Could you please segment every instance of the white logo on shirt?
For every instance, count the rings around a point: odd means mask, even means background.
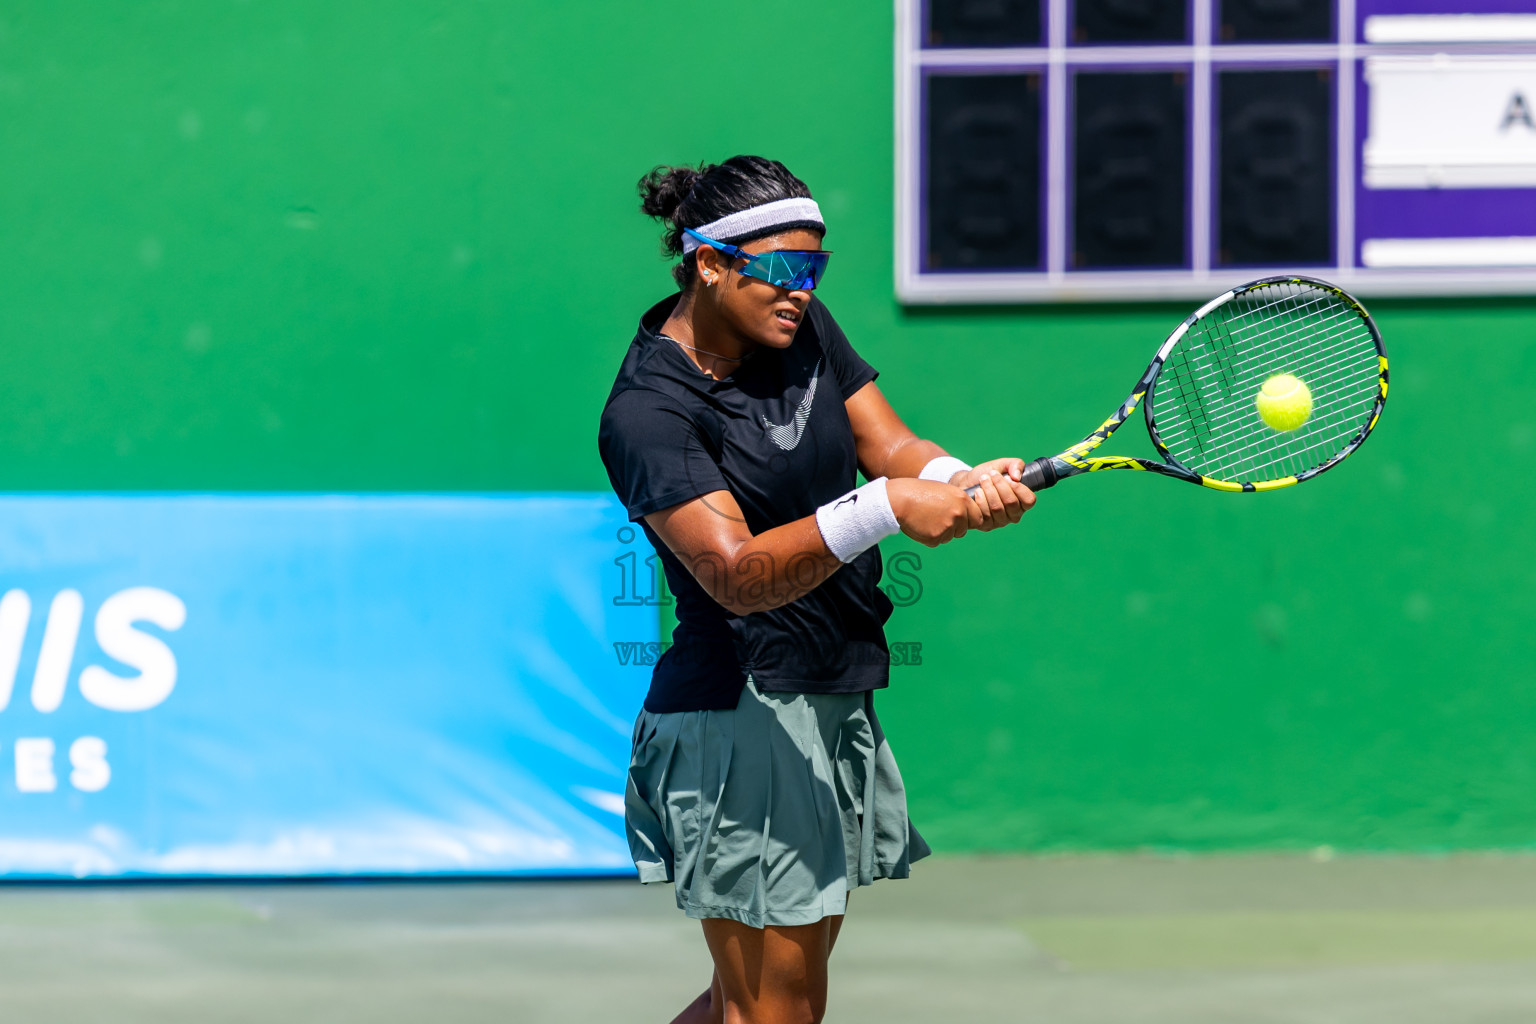
[[[822,362],[818,362],[801,401],[795,411],[792,423],[783,425],[777,425],[768,420],[765,415],[760,418],[771,440],[784,451],[794,450],[800,441],[811,411]]]

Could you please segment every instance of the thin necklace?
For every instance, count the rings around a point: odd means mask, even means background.
[[[683,342],[665,333],[659,333],[658,337],[671,341],[678,345],[696,353],[720,361],[743,362],[753,354],[755,350],[750,351],[742,357],[725,357],[696,347]]]

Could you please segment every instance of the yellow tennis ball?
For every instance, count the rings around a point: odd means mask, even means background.
[[[1278,431],[1292,431],[1298,429],[1310,418],[1313,406],[1311,392],[1305,383],[1291,374],[1278,374],[1266,379],[1256,398],[1256,406],[1261,417],[1267,425]]]

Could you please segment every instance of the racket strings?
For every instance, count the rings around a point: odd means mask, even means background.
[[[1276,282],[1240,294],[1193,324],[1165,362],[1148,406],[1161,441],[1176,460],[1201,475],[1231,481],[1261,481],[1297,475],[1328,462],[1365,430],[1379,393],[1379,362],[1374,336],[1359,311],[1335,293],[1301,282]],[[1295,375],[1311,390],[1312,416],[1294,431],[1276,431],[1262,420],[1254,402],[1263,383],[1274,374]]]
[[[1233,428],[1222,433],[1210,435],[1202,440],[1196,437],[1196,442],[1205,456],[1212,458],[1226,454],[1233,454],[1238,450],[1246,433],[1242,428]],[[1368,386],[1372,381],[1352,378],[1327,382],[1336,386],[1323,389],[1312,389],[1313,409],[1337,409],[1336,403],[1331,400],[1355,394],[1362,383]],[[1165,445],[1182,436],[1178,432],[1163,438]]]
[[[1234,376],[1229,365],[1221,375],[1223,387],[1214,387],[1209,373],[1196,375],[1195,384],[1228,400],[1218,402],[1217,415],[1224,414],[1224,429],[1212,430],[1199,446],[1210,475],[1245,478],[1255,475],[1252,456],[1260,449],[1277,449],[1281,459],[1280,469],[1268,475],[1291,475],[1308,467],[1311,453],[1319,449],[1318,435],[1325,439],[1340,426],[1338,422],[1348,403],[1339,403],[1337,389],[1324,388],[1315,371],[1299,368],[1293,345],[1286,349],[1294,328],[1293,316],[1310,315],[1315,319],[1313,361],[1339,358],[1341,324],[1355,317],[1336,310],[1332,316],[1318,317],[1321,293],[1304,302],[1271,301],[1259,307],[1250,301],[1237,308],[1232,321],[1212,323],[1221,346],[1228,349],[1247,331],[1253,344],[1242,375]],[[1314,414],[1306,431],[1287,437],[1255,424],[1263,424],[1248,401],[1266,375],[1288,371],[1312,380],[1320,392],[1313,395]],[[1367,363],[1357,383],[1373,393],[1374,368]],[[1279,350],[1290,360],[1283,369],[1268,365]],[[1343,393],[1353,391],[1346,373]],[[1232,396],[1238,396],[1238,408],[1233,410]],[[1342,347],[1348,348],[1347,326]],[[1283,309],[1279,315],[1271,309],[1277,305]],[[1282,437],[1284,442],[1277,447],[1273,442]]]
[[[1296,474],[1315,464],[1311,455],[1327,445],[1340,426],[1349,403],[1337,400],[1374,384],[1374,369],[1366,365],[1367,372],[1355,376],[1332,374],[1320,381],[1316,372],[1299,368],[1293,351],[1285,370],[1312,382],[1314,412],[1306,430],[1287,436],[1254,425],[1263,422],[1245,401],[1239,408],[1240,416],[1232,417],[1231,402],[1224,402],[1218,412],[1227,414],[1221,428],[1212,430],[1199,446],[1208,475],[1245,479]],[[1226,396],[1255,394],[1263,376],[1281,371],[1267,364],[1278,344],[1286,342],[1288,333],[1271,329],[1254,333],[1259,357],[1246,360],[1246,373],[1235,378],[1230,372],[1223,374]],[[1315,338],[1314,362],[1339,358],[1341,345],[1327,343],[1339,340],[1340,330],[1319,330]],[[1256,465],[1253,456],[1263,453],[1280,456],[1276,465]],[[1257,319],[1251,315],[1238,321],[1238,327],[1252,327]],[[1208,374],[1196,382],[1205,389],[1213,388]],[[1325,385],[1342,381],[1342,386],[1330,388]],[[1325,453],[1316,462],[1324,461],[1330,453]],[[1342,347],[1349,348],[1347,336]],[[1274,315],[1263,319],[1275,321]]]
[[[1192,401],[1191,419],[1197,444],[1202,434],[1209,433],[1212,414],[1206,409],[1204,397],[1208,392],[1209,373],[1193,374],[1189,359],[1179,360],[1170,359],[1163,369],[1165,374],[1171,372],[1181,385],[1181,394]],[[1229,331],[1224,330],[1221,321],[1203,322],[1209,341],[1203,352],[1206,364],[1214,364],[1224,390],[1231,391],[1235,383],[1232,377],[1231,353],[1233,346]],[[1262,311],[1285,305],[1284,300],[1275,300],[1249,311],[1239,311],[1237,316],[1250,318],[1248,326],[1258,334],[1265,323],[1279,319],[1279,315],[1256,317]],[[1190,350],[1181,348],[1187,355]]]
[[[1333,299],[1331,312],[1325,316],[1313,311],[1314,326],[1309,341],[1311,350],[1303,355],[1325,369],[1312,373],[1309,388],[1313,397],[1315,433],[1326,433],[1326,415],[1337,416],[1351,410],[1348,402],[1328,401],[1352,395],[1365,397],[1367,410],[1373,406],[1378,389],[1379,371],[1374,340],[1353,309],[1336,300],[1330,293],[1322,292],[1323,296]],[[1239,392],[1250,390],[1261,383],[1259,378],[1278,371],[1264,367],[1263,360],[1255,360],[1250,375],[1240,382]],[[1297,443],[1291,446],[1296,451],[1312,451],[1313,445]],[[1276,436],[1265,431],[1259,435],[1261,441]]]
[[[1353,375],[1362,373],[1367,383],[1373,383],[1378,377],[1376,366],[1337,366],[1325,378],[1312,380],[1308,385],[1313,397],[1314,409],[1321,406],[1319,399],[1332,397],[1353,389],[1359,382],[1353,379]],[[1196,431],[1194,435],[1195,441],[1207,455],[1224,448],[1223,441],[1230,441],[1246,432],[1246,425],[1240,422],[1228,425],[1228,429],[1222,432],[1208,431],[1203,434]],[[1334,358],[1347,349],[1352,342],[1348,338],[1342,343],[1324,351],[1320,355]],[[1164,443],[1182,435],[1181,429],[1173,428],[1163,435]]]

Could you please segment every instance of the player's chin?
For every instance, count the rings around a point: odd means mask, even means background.
[[[792,318],[770,311],[757,323],[756,338],[760,343],[777,348],[786,348],[792,343],[801,322],[799,318]]]

